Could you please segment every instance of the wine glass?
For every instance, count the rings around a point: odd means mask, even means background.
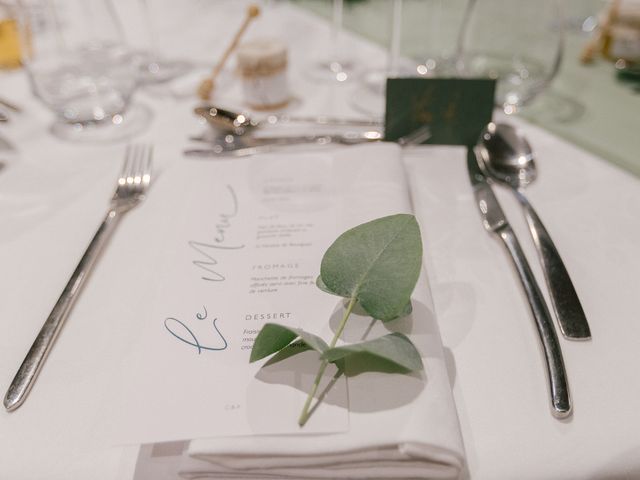
[[[20,2],[19,21],[23,44],[29,47],[24,49],[23,60],[34,95],[57,115],[51,129],[54,135],[66,140],[77,141],[109,141],[128,137],[140,131],[148,125],[151,115],[148,109],[130,103],[137,86],[135,63],[129,50],[123,42],[123,33],[110,0],[25,0]]]
[[[329,42],[328,40],[329,50],[327,57],[312,65],[307,69],[307,73],[310,78],[321,81],[334,81],[343,82],[347,80],[352,76],[355,65],[355,62],[344,46],[343,24],[344,0],[332,0],[332,9]]]
[[[351,105],[358,111],[367,115],[379,118],[383,117],[384,109],[386,82],[387,78],[399,76],[401,69],[403,74],[407,73],[406,65],[400,66],[400,50],[402,34],[403,0],[393,0],[384,4],[391,6],[389,33],[389,47],[387,53],[386,65],[382,67],[370,68],[364,71],[350,100]]]
[[[147,50],[141,51],[136,53],[136,58],[138,66],[138,77],[140,82],[146,84],[153,84],[166,82],[185,74],[190,70],[190,66],[188,62],[172,58],[167,58],[160,53],[158,38],[158,29],[155,20],[156,9],[162,7],[162,5],[149,5],[149,0],[139,0],[140,6],[149,46]]]
[[[386,83],[387,78],[404,77],[425,77],[450,76],[454,70],[454,62],[455,52],[451,45],[455,46],[455,39],[452,43],[451,38],[456,29],[446,28],[451,25],[458,25],[457,19],[460,10],[452,0],[397,0],[385,1],[381,4],[390,9],[386,14],[390,21],[388,29],[390,31],[386,67],[366,70],[361,77],[359,87],[352,97],[351,102],[355,109],[361,112],[379,117],[383,115],[385,105]]]
[[[458,45],[457,70],[464,77],[488,77],[497,79],[496,94],[496,105],[502,108],[508,115],[517,112],[522,106],[527,104],[545,89],[558,72],[563,53],[563,23],[558,0],[519,1],[515,0],[469,0]]]

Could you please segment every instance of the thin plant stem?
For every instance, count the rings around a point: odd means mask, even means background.
[[[308,395],[299,418],[298,422],[301,427],[306,423],[310,415],[310,409],[311,403],[319,387],[320,382],[328,365],[328,361],[324,359],[321,363],[317,373],[311,390]],[[334,348],[344,329],[348,318],[349,317],[356,302],[356,298],[352,297],[346,309],[342,319],[328,348]]]

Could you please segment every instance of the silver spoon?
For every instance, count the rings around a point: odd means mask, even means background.
[[[490,123],[483,132],[481,138],[480,158],[487,175],[499,182],[511,187],[522,207],[539,256],[553,307],[562,333],[567,339],[578,340],[586,340],[591,338],[590,329],[584,312],[570,277],[550,236],[534,209],[524,194],[524,188],[536,179],[537,173],[532,150],[525,137],[511,125]]]
[[[247,114],[235,112],[210,105],[195,108],[194,112],[205,119],[211,125],[225,131],[229,131],[237,135],[242,135],[253,129],[258,127],[264,124],[273,125],[281,123],[307,123],[319,125],[360,126],[382,126],[380,122],[364,119],[353,119],[323,116],[306,117],[282,115],[269,115],[263,120],[258,120],[250,118]]]

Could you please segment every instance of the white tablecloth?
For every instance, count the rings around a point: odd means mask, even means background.
[[[637,213],[640,202],[639,180],[528,125],[523,126],[539,156],[540,180],[527,191],[556,242],[575,283],[591,325],[594,340],[586,343],[562,342],[576,414],[568,421],[557,421],[549,414],[546,384],[534,329],[526,303],[502,247],[483,230],[468,184],[463,151],[453,148],[419,148],[406,153],[406,166],[413,188],[415,210],[423,227],[427,268],[463,434],[471,479],[556,478],[635,478],[640,476],[640,416],[637,412],[640,384],[636,369],[640,331],[637,312],[640,230]],[[123,144],[96,146],[66,144],[49,135],[50,113],[30,95],[23,72],[0,73],[0,92],[25,106],[25,113],[1,129],[20,151],[0,175],[0,292],[0,388],[4,391],[99,222],[122,158]],[[117,364],[117,352],[105,340],[137,300],[129,290],[111,281],[123,272],[116,265],[101,261],[73,312],[78,321],[61,335],[27,405],[12,414],[0,413],[0,479],[130,479],[137,454],[136,446],[106,449],[91,435],[90,410],[102,400],[101,389],[113,372],[95,370],[106,358]],[[270,1],[263,20],[251,33],[284,35],[290,45],[292,87],[300,100],[291,107],[297,113],[355,115],[351,100],[361,92],[355,82],[325,86],[310,83],[301,72],[326,38],[327,25],[303,12]],[[158,168],[180,161],[187,137],[202,128],[190,111],[196,99],[182,97],[187,80],[170,90],[140,91],[135,100],[151,107],[155,116],[148,130],[135,140],[154,143]],[[191,30],[173,42],[195,60],[216,59],[245,5],[240,2],[195,3],[200,13]],[[153,274],[135,269],[153,252],[137,239],[145,227],[143,210],[133,211],[109,246],[109,255],[132,259],[125,275],[137,275],[153,284]],[[521,214],[507,191],[497,191],[536,272],[540,274]],[[230,69],[220,81],[217,100],[233,107],[241,100]],[[358,41],[358,57],[384,63],[384,57],[376,47]],[[68,373],[62,390],[56,365]],[[204,39],[196,44],[180,43],[194,37]],[[124,23],[135,23],[132,15]]]
[[[449,367],[472,479],[507,479],[640,478],[640,415],[637,410],[640,380],[636,372],[639,356],[640,327],[635,304],[640,290],[638,286],[640,230],[637,209],[640,204],[640,180],[534,127],[522,126],[535,150],[540,173],[539,180],[525,191],[553,238],[571,276],[591,326],[591,342],[561,341],[575,414],[563,422],[551,417],[542,357],[526,298],[500,240],[484,232],[467,178],[465,150],[457,147],[422,147],[405,157],[413,184],[416,213],[425,226],[426,263],[445,350],[449,352]],[[504,188],[494,188],[545,293],[543,276],[522,212],[514,196]]]

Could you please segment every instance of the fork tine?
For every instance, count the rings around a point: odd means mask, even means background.
[[[138,179],[140,174],[140,163],[142,156],[142,149],[145,148],[141,145],[137,144],[135,146],[136,152],[135,156],[133,160],[133,168],[131,171],[131,183],[134,190],[137,190],[138,185],[139,181]]]
[[[128,173],[131,169],[132,155],[132,145],[127,145],[125,153],[125,161],[124,161],[119,175],[118,182],[118,186],[124,186],[127,182]]]
[[[152,170],[153,152],[153,146],[147,146],[147,153],[145,165],[143,171],[142,179],[143,181],[143,188],[147,188],[150,182]]]
[[[117,196],[142,195],[150,183],[152,163],[152,147],[144,144],[129,144],[126,149],[125,155],[125,159],[120,176],[118,180],[118,187]]]
[[[136,144],[136,155],[135,155],[133,167],[131,175],[131,182],[133,190],[137,191],[139,184],[139,178],[140,166],[142,158],[142,155],[144,147],[140,144]]]
[[[144,193],[150,182],[152,155],[152,146],[142,144],[138,146],[138,158],[135,183],[137,193]]]

